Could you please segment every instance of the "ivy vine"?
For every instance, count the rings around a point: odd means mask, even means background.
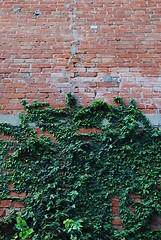
[[[103,101],[95,101],[85,108],[77,105],[77,101],[69,92],[66,96],[66,107],[62,109],[53,109],[46,103],[33,102],[32,104],[22,101],[26,112],[20,114],[21,124],[17,126],[1,123],[0,132],[3,136],[8,135],[9,139],[0,139],[0,200],[7,199],[12,199],[9,195],[9,186],[12,182],[16,193],[26,192],[26,199],[16,199],[25,205],[25,209],[21,214],[28,227],[33,229],[32,240],[46,239],[50,240],[57,239],[75,239],[94,240],[103,239],[121,240],[125,239],[136,240],[158,240],[161,236],[161,229],[151,229],[151,221],[154,214],[161,215],[161,195],[158,187],[161,176],[161,130],[152,128],[148,120],[136,106],[133,99],[126,108],[122,99],[118,97],[115,99],[116,105],[112,106]],[[11,211],[11,215],[0,221],[0,239],[12,239],[17,230],[15,226],[17,215],[16,211]],[[113,217],[111,209],[111,199],[119,195],[119,215],[124,229],[118,230],[112,224]],[[131,194],[137,194],[141,196],[141,201],[137,202],[130,198]],[[12,232],[4,234],[3,229],[8,226],[13,226]],[[36,131],[37,127],[42,129],[45,133],[38,137]],[[81,133],[80,128],[92,130],[87,133]],[[45,131],[54,136],[54,140],[46,136]],[[129,211],[132,206],[135,212]],[[35,128],[31,127],[31,123],[35,124]]]

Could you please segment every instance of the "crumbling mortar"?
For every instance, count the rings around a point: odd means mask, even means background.
[[[77,27],[75,20],[77,16],[77,0],[74,0],[74,3],[75,5],[72,11],[71,12],[70,19],[71,25],[70,23],[69,30],[73,31],[72,32],[72,33],[74,40],[71,45],[71,54],[67,64],[67,68],[69,68],[70,63],[73,57],[76,58],[77,49],[76,45],[77,46],[79,41],[78,40],[78,33],[77,29],[76,31]]]
[[[73,0],[71,4],[75,3],[74,4],[73,10],[69,12],[70,22],[71,23],[68,29],[71,30],[73,36],[73,40],[71,44],[70,55],[69,60],[68,58],[67,66],[66,68],[64,67],[62,70],[63,75],[68,81],[68,83],[71,83],[71,78],[68,74],[66,70],[66,69],[67,68],[69,68],[71,61],[74,57],[76,59],[77,50],[77,46],[80,45],[80,41],[78,40],[78,36],[77,25],[75,21],[75,20],[77,17],[77,4],[78,4],[77,0]],[[70,90],[72,91],[70,92],[74,92],[75,87],[75,83],[73,82],[72,82]],[[66,8],[70,8],[70,4],[66,4],[65,6]],[[75,67],[74,63],[73,62],[73,67]],[[75,75],[74,77],[76,77]],[[79,76],[79,73],[78,74]]]

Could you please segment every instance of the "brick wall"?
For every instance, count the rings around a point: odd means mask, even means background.
[[[120,94],[127,103],[132,96],[141,110],[149,114],[159,114],[161,111],[161,82],[160,59],[161,46],[160,42],[161,26],[160,18],[161,8],[161,0],[62,0],[58,1],[54,0],[0,0],[0,106],[0,114],[15,114],[23,109],[19,100],[26,98],[30,102],[35,99],[41,101],[47,101],[54,107],[60,106],[64,105],[64,99],[65,93],[69,91],[73,92],[81,104],[85,105],[90,102],[96,99],[103,99],[113,104],[113,97]]]
[[[146,113],[151,114],[152,118],[157,114],[161,113],[161,81],[160,60],[161,46],[160,42],[161,26],[160,18],[161,10],[161,0],[155,0],[50,0],[0,0],[0,114],[15,114],[24,109],[20,103],[20,99],[26,99],[30,102],[34,100],[45,101],[49,102],[52,107],[64,106],[65,93],[70,91],[73,92],[78,99],[79,103],[85,105],[96,99],[103,99],[113,104],[113,97],[118,95],[123,97],[126,104],[132,96],[140,109]],[[15,208],[20,209],[24,207],[14,200],[15,192],[10,189],[14,201],[4,200],[0,202],[0,217],[2,218],[7,215],[10,209]],[[112,201],[112,211],[114,216],[114,220],[113,224],[121,228],[121,223],[119,218],[117,209],[119,202],[117,198]],[[160,218],[156,216],[153,223],[156,227],[160,226]]]

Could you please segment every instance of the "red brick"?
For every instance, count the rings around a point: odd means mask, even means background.
[[[142,197],[140,195],[133,193],[131,195],[130,193],[130,198],[133,199],[140,199]]]
[[[4,209],[0,209],[0,218],[5,216],[5,210]]]
[[[112,201],[112,207],[118,207],[119,205],[119,199],[117,198],[113,198]]]
[[[13,183],[11,183],[8,188],[9,190],[13,190],[14,188],[14,187]],[[14,151],[13,150],[13,152],[14,152]],[[10,152],[10,154],[11,154],[11,153]],[[12,152],[12,154],[13,154],[13,153]]]
[[[95,133],[99,133],[102,131],[100,129],[90,128],[92,129],[89,128],[87,129],[79,129],[79,131],[78,132],[83,134],[87,134],[91,132]]]
[[[131,205],[129,208],[129,210],[133,213],[134,213],[134,209],[135,210]]]
[[[19,196],[19,194],[15,192],[10,192],[9,195],[10,196],[13,198],[18,198]]]
[[[114,217],[113,221],[112,222],[113,225],[122,225],[122,223],[119,217]]]
[[[7,207],[7,208],[11,206],[11,201],[9,200],[1,200],[0,203],[0,208]]]
[[[13,202],[13,207],[16,208],[24,208],[24,205],[22,203],[18,202]]]
[[[115,216],[119,216],[119,213],[117,208],[116,207],[112,207],[112,214]]]

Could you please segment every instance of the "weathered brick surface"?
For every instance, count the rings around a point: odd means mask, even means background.
[[[103,99],[113,104],[113,97],[118,95],[124,97],[126,104],[132,96],[140,109],[149,114],[161,113],[161,82],[160,59],[161,47],[160,43],[161,27],[160,17],[161,5],[161,0],[112,0],[62,0],[58,1],[54,0],[11,0],[0,0],[0,114],[15,114],[23,109],[20,103],[21,99],[45,101],[50,103],[52,107],[57,107],[64,106],[65,93],[70,91],[73,92],[81,104],[86,105],[90,102],[96,99]],[[24,209],[20,203],[7,200],[0,201],[0,218],[8,215],[11,208]],[[119,199],[112,199],[112,211],[114,218],[113,222],[117,227],[121,229],[121,224],[118,212],[119,204]],[[25,193],[19,194],[13,191],[14,186],[10,185],[10,196],[14,199],[18,197],[25,198]],[[160,226],[160,217],[154,216],[153,222],[154,226]],[[142,201],[137,195],[130,196],[137,201]],[[42,132],[38,132],[38,137],[41,133]]]
[[[161,86],[160,57],[161,49],[160,41],[161,27],[160,18],[161,4],[160,0],[153,0],[149,1],[141,0],[96,0],[67,0],[69,1],[62,0],[58,1],[54,0],[16,0],[12,1],[4,0],[0,0],[0,106],[0,114],[16,113],[22,110],[20,100],[26,98],[30,102],[35,99],[48,102],[54,107],[60,106],[64,105],[64,97],[66,92],[71,91],[78,97],[80,103],[84,105],[96,99],[104,99],[112,103],[115,96],[121,95],[127,103],[132,96],[135,99],[139,107],[146,113],[159,113],[161,110]]]
[[[0,203],[0,208],[6,207],[10,207],[11,205],[11,201],[9,200],[1,200]]]

